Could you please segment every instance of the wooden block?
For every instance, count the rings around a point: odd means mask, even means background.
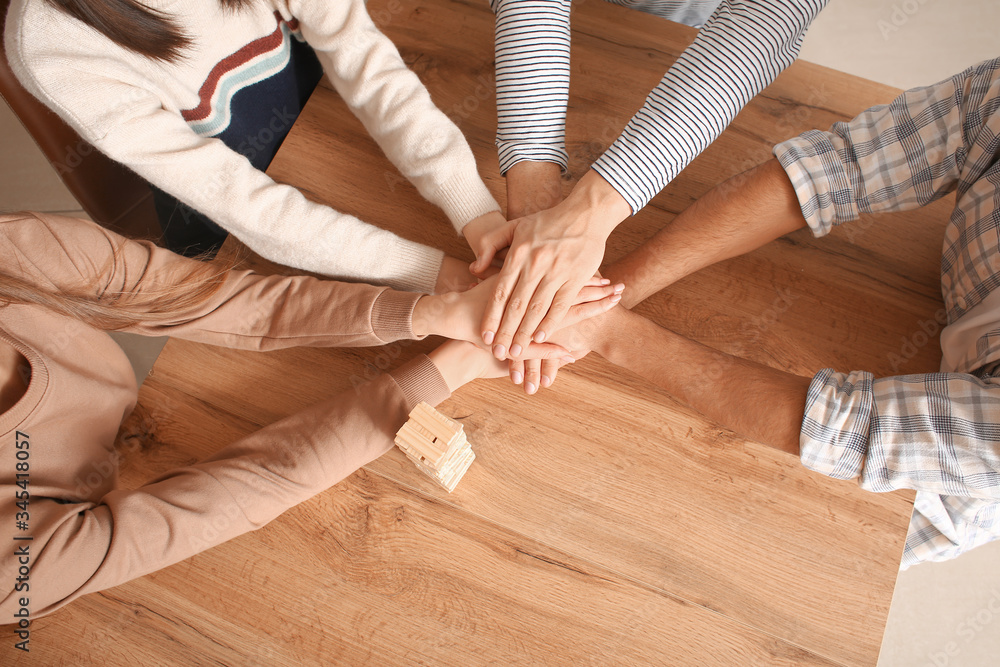
[[[440,413],[426,403],[421,403],[410,412],[409,419],[396,434],[395,443],[419,469],[445,488],[448,492],[452,492],[475,458],[461,425]]]

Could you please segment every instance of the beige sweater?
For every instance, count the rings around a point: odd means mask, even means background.
[[[10,66],[22,84],[100,150],[227,229],[257,253],[276,262],[330,276],[357,279],[423,292],[432,291],[444,255],[438,250],[409,241],[353,217],[307,200],[296,188],[275,182],[198,123],[187,123],[181,113],[205,103],[212,107],[213,117],[228,114],[228,91],[267,77],[281,67],[283,50],[295,38],[286,31],[289,22],[315,51],[328,78],[385,153],[428,200],[441,207],[458,232],[473,218],[500,209],[478,174],[475,159],[461,132],[434,104],[418,77],[407,68],[394,45],[374,26],[362,0],[255,0],[239,12],[223,10],[218,0],[148,0],[142,4],[164,11],[194,42],[177,64],[155,61],[122,48],[45,0],[12,0],[4,36]],[[208,101],[200,94],[214,83],[219,87]],[[242,61],[238,54],[257,48],[261,53]],[[271,34],[281,38],[272,48],[263,46]],[[343,158],[331,151],[330,162]]]
[[[171,471],[135,490],[118,489],[113,445],[119,425],[136,404],[137,386],[125,354],[106,333],[38,306],[0,307],[0,339],[20,351],[31,364],[31,381],[23,398],[0,417],[0,567],[5,574],[0,614],[9,623],[21,597],[28,598],[32,618],[46,614],[84,594],[108,588],[169,565],[269,522],[287,509],[324,490],[388,450],[411,409],[422,400],[435,405],[450,394],[437,368],[424,355],[373,382],[271,425],[220,450],[207,461]],[[233,272],[211,300],[160,325],[132,327],[135,333],[172,336],[228,347],[263,350],[295,346],[369,346],[412,337],[411,314],[418,295],[384,288],[299,277],[265,277],[244,271]],[[46,288],[93,283],[96,293],[146,291],[174,283],[191,261],[147,243],[129,242],[88,222],[67,218],[22,214],[0,216],[0,247],[5,267]],[[27,442],[30,497],[28,531],[16,528],[17,441]],[[30,553],[29,590],[12,591],[18,566],[13,548],[25,545]],[[115,260],[113,249],[124,242],[123,250]]]

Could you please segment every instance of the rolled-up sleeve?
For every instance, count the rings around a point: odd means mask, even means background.
[[[800,438],[801,463],[810,469],[837,479],[857,479],[862,488],[877,492],[910,489],[938,494],[1000,501],[1000,387],[994,379],[981,380],[972,375],[952,373],[919,374],[876,379],[869,373],[857,371],[847,374],[825,369],[815,375],[809,389]]]
[[[975,146],[988,144],[994,136],[986,122],[1000,103],[1000,58],[979,64],[941,83],[906,91],[889,104],[872,107],[848,122],[838,122],[827,132],[813,130],[776,145],[773,151],[793,183],[803,214],[814,234],[822,237],[836,225],[857,219],[859,214],[909,210],[923,206],[978,179],[982,171],[980,162],[994,159],[991,150],[975,150]]]

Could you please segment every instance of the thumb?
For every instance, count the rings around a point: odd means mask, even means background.
[[[475,275],[482,277],[484,272],[490,267],[497,253],[510,245],[513,239],[514,223],[508,223],[483,235],[472,249],[475,253],[477,258],[470,266],[470,271]]]

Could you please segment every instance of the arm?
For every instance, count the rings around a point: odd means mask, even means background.
[[[553,163],[565,171],[568,159],[564,144],[570,73],[570,21],[571,3],[567,0],[490,0],[496,16],[495,47],[498,127],[496,140],[499,156],[501,174],[506,174],[517,162],[526,161]]]
[[[565,202],[547,211],[517,221],[511,239],[496,298],[483,319],[484,340],[492,336],[499,348],[522,343],[533,335],[544,336],[565,315],[569,296],[596,270],[602,258],[607,237],[622,220],[642,207],[703,149],[717,137],[745,104],[794,60],[806,29],[826,0],[728,0],[720,5],[692,44],[674,64],[623,133],[576,186]]]
[[[604,270],[605,275],[628,286],[622,302],[627,308],[685,276],[706,266],[750,251],[782,235],[808,225],[815,236],[824,236],[835,226],[858,219],[859,214],[908,210],[929,204],[978,176],[976,146],[989,136],[986,124],[1000,96],[993,91],[1000,85],[1000,60],[993,60],[937,84],[908,91],[889,104],[873,107],[847,123],[836,123],[829,132],[810,131],[775,146],[776,158],[715,187],[639,248]]]
[[[580,324],[554,339],[572,349],[591,348],[612,362],[646,378],[713,421],[758,442],[800,456],[803,466],[836,479],[855,479],[864,488],[877,493],[907,488],[936,494],[1000,501],[1000,432],[991,416],[1000,413],[1000,382],[957,373],[929,373],[876,379],[866,372],[838,373],[826,368],[810,379],[716,351],[665,329],[625,309],[616,309]]]
[[[140,310],[139,320],[117,329],[140,334],[177,337],[232,348],[267,350],[298,346],[347,347],[374,346],[404,339],[420,339],[432,334],[464,341],[479,341],[475,324],[490,294],[492,278],[468,291],[429,296],[362,284],[322,280],[307,276],[264,276],[248,271],[226,270],[178,255],[148,242],[129,241],[89,221],[44,214],[0,216],[0,249],[9,260],[5,273],[47,291],[78,294],[109,308],[128,306]],[[619,300],[614,285],[590,285],[581,295],[581,304],[570,314],[570,322],[610,308]],[[534,345],[528,355],[534,358],[558,358],[566,355],[566,350],[554,345]],[[203,298],[184,298],[190,293],[211,285]]]
[[[715,187],[680,214],[676,219],[631,253],[602,270],[602,274],[616,282],[624,282],[628,287],[621,302],[626,308],[630,308],[678,280],[707,266],[751,251],[785,234],[807,226],[797,199],[784,169],[773,159]]]
[[[44,290],[81,295],[109,307],[131,305],[140,311],[139,321],[121,329],[145,335],[168,335],[227,347],[264,350],[295,346],[371,346],[419,336],[411,329],[414,306],[422,295],[369,285],[322,280],[307,276],[264,276],[248,271],[226,270],[180,256],[150,243],[127,240],[89,221],[52,215],[38,214],[0,217],[0,248],[8,259],[4,270]],[[206,298],[182,299],[187,292],[218,282],[216,290],[206,289]]]
[[[303,36],[316,51],[327,75],[338,92],[390,159],[427,199],[441,207],[459,232],[473,219],[498,210],[498,206],[479,176],[473,154],[460,130],[433,102],[417,75],[407,68],[395,46],[373,23],[362,0],[331,3],[323,0],[292,0],[288,6],[292,15],[299,19]]]
[[[623,308],[617,308],[605,314],[577,325],[570,332],[557,334],[554,340],[571,349],[592,349],[609,361],[647,379],[708,418],[748,438],[792,454],[799,453],[799,435],[809,379],[723,353],[681,336]],[[769,407],[761,410],[762,402]]]
[[[969,374],[947,373],[918,374],[876,379],[868,372],[839,373],[828,368],[816,374],[809,387],[801,433],[801,460],[806,467],[836,479],[857,479],[862,487],[875,492],[909,489],[944,495],[1000,501],[1000,434],[992,417],[1000,411],[1000,385],[992,377],[982,380]]]
[[[709,19],[694,41],[670,68],[616,141],[593,166],[625,199],[633,212],[638,211],[719,135],[745,105],[795,60],[807,28],[825,5],[827,0],[724,0]]]
[[[276,183],[251,165],[249,161],[217,140],[198,136],[139,73],[143,68],[130,62],[138,57],[121,51],[47,3],[23,3],[25,16],[9,17],[5,46],[12,67],[24,86],[71,125],[85,140],[169,193],[212,218],[261,255],[279,263],[332,276],[376,282],[414,291],[432,291],[441,266],[442,253],[307,200],[296,188]],[[424,161],[414,149],[410,174],[422,181],[422,191],[433,188],[429,183],[438,177],[443,184],[433,195],[451,216],[473,216],[481,210],[497,208],[494,201],[487,206],[471,155],[455,157],[451,139],[444,135],[446,148],[432,150]],[[65,50],[78,49],[77,58],[40,52],[33,44],[47,41],[42,38],[30,39],[36,31],[51,38],[54,32]],[[456,185],[461,178],[472,179],[479,185],[466,191]],[[377,51],[379,66],[387,65],[384,47]],[[390,72],[389,79],[407,78],[403,72]],[[84,69],[80,63],[93,63],[95,67]],[[452,176],[469,168],[465,177]],[[342,11],[342,2],[329,6]]]
[[[175,469],[134,490],[113,490],[97,501],[58,502],[40,498],[32,500],[32,565],[30,594],[33,616],[46,615],[82,595],[112,587],[175,563],[242,534],[260,528],[290,508],[323,491],[392,448],[394,435],[414,406],[423,400],[435,406],[461,385],[476,377],[492,377],[503,372],[484,352],[466,343],[449,343],[427,357],[422,355],[395,371],[240,439],[202,462]],[[0,612],[9,615],[17,606],[18,592],[9,592],[0,604]],[[41,439],[42,425],[22,424],[20,428]],[[5,571],[16,559],[6,554],[0,563]],[[11,506],[4,506],[0,514],[12,524]]]
[[[565,145],[565,125],[570,75],[570,21],[571,3],[567,0],[552,0],[541,2],[518,0],[492,0],[491,5],[496,15],[495,45],[497,113],[497,144],[501,174],[506,176],[507,192],[507,217],[512,220],[554,206],[561,198],[560,172],[566,171],[568,160]]]

